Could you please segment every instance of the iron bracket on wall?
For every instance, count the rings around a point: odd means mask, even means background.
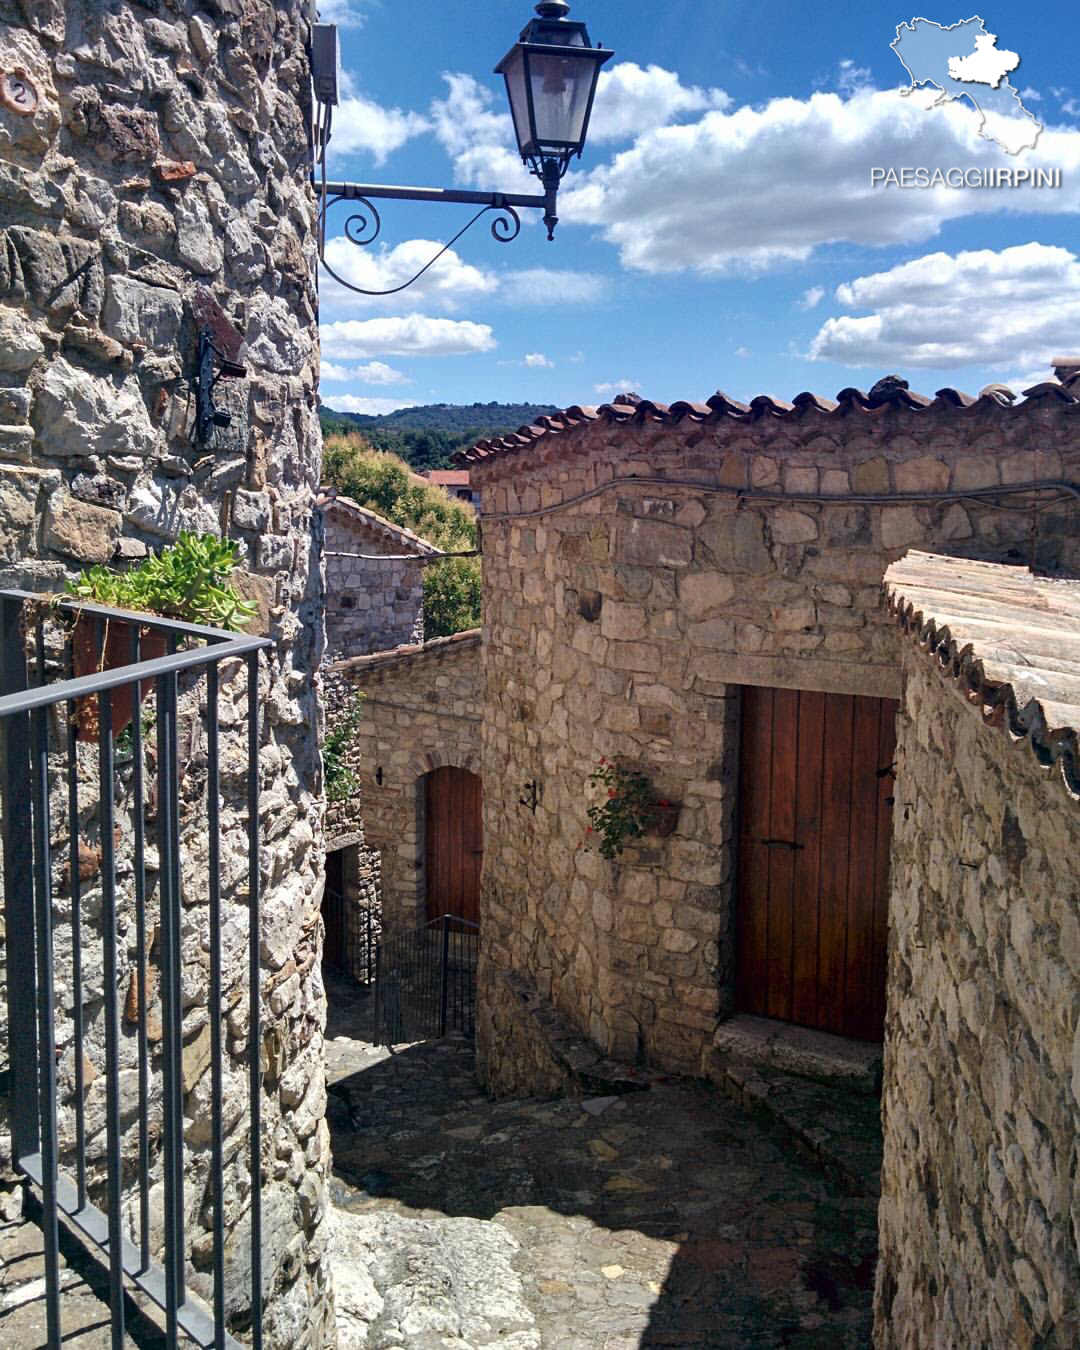
[[[532,780],[524,784],[523,794],[519,799],[519,804],[528,808],[535,814],[538,807],[542,791],[539,781]]]
[[[215,427],[227,428],[231,423],[231,414],[217,408],[214,401],[214,389],[221,378],[247,378],[246,367],[230,359],[215,345],[210,327],[201,327],[198,335],[197,358],[194,386],[196,398],[196,441],[200,444],[207,444]]]
[[[326,271],[341,285],[357,293],[372,296],[390,296],[405,290],[426,273],[485,215],[492,212],[491,235],[497,242],[508,243],[517,238],[521,230],[520,209],[542,209],[549,240],[553,238],[558,219],[557,206],[558,178],[552,174],[544,179],[545,194],[514,194],[453,189],[327,182],[325,176],[312,178],[319,200],[318,229],[319,258]],[[380,290],[363,288],[347,280],[327,261],[326,250],[327,217],[330,208],[342,202],[355,202],[359,207],[344,221],[342,238],[361,248],[371,246],[381,235],[382,221],[373,199],[418,202],[439,202],[474,206],[479,208],[463,227],[427,262],[409,279],[395,286]]]

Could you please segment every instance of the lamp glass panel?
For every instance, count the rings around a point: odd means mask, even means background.
[[[532,140],[532,130],[530,124],[528,104],[527,79],[524,54],[520,48],[516,48],[510,55],[503,67],[515,130],[520,150],[524,151]]]
[[[580,146],[594,81],[597,75],[597,68],[592,59],[535,52],[529,53],[528,72],[532,88],[536,135],[538,143],[567,143]]]

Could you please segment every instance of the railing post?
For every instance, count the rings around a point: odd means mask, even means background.
[[[450,915],[444,914],[442,918],[441,988],[440,993],[440,1037],[445,1037],[447,1033],[448,1013],[448,979],[449,967]]]
[[[375,948],[374,959],[374,988],[373,1041],[376,1046],[381,1045],[381,1010],[382,992],[381,969],[381,943]]]
[[[0,719],[0,802],[2,817],[8,1020],[7,1025],[11,1080],[11,1126],[13,1163],[39,1151],[36,1034],[35,1019],[37,998],[35,957],[32,828],[28,786],[30,775],[29,715],[23,712]],[[0,599],[0,695],[19,693],[27,688],[25,657],[21,627],[21,603],[10,598]]]

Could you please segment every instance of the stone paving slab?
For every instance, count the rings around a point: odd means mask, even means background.
[[[406,1345],[421,1350],[463,1350],[496,1344],[519,1350],[630,1350],[639,1347],[785,1347],[853,1350],[869,1345],[877,1210],[873,1198],[846,1196],[779,1131],[749,1114],[710,1084],[653,1076],[647,1092],[579,1101],[489,1102],[476,1084],[471,1042],[454,1039],[400,1048],[393,1055],[342,1035],[334,1050],[330,1116],[335,1158],[335,1268],[344,1350]],[[473,1249],[491,1251],[481,1304],[466,1255]]]

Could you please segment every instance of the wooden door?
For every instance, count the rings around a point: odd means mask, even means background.
[[[426,870],[427,916],[430,921],[447,914],[478,923],[481,862],[482,858],[481,779],[464,769],[449,767],[436,770],[426,776]]]
[[[851,1037],[876,1041],[883,1036],[887,902],[897,701],[746,686],[742,691],[736,956],[736,997],[740,1010]]]

